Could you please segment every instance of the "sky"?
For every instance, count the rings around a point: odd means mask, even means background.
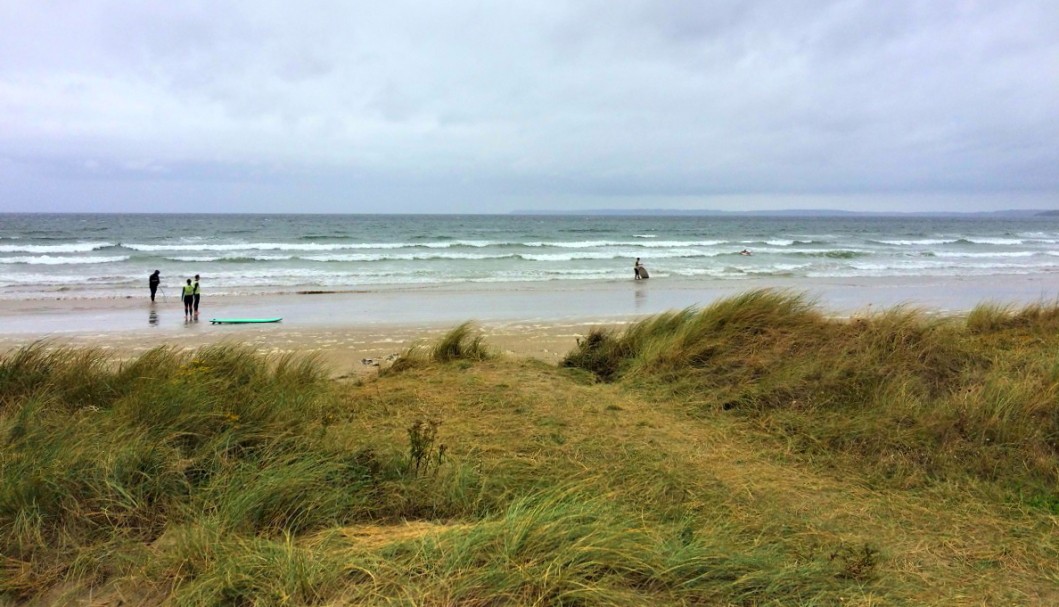
[[[0,0],[0,211],[27,212],[496,213],[577,209],[678,209],[753,210],[797,208],[916,211],[976,211],[1021,208],[1059,209],[1059,3],[1054,0],[843,0],[523,1],[216,1]]]

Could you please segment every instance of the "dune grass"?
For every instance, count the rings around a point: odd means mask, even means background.
[[[1055,354],[1059,338],[1053,327],[1059,311],[1037,305],[1018,311],[979,306],[964,319],[930,317],[920,311],[900,307],[853,319],[827,319],[800,295],[759,290],[702,308],[645,319],[619,334],[595,332],[583,341],[561,364],[593,371],[604,381],[621,381],[644,388],[659,399],[685,403],[694,415],[707,416],[722,411],[752,419],[773,436],[786,436],[791,445],[815,458],[822,454],[854,456],[883,476],[907,483],[917,478],[973,477],[1008,482],[1013,490],[1054,493],[1059,467],[1059,359]]]
[[[8,379],[0,435],[5,438],[0,471],[0,548],[14,577],[0,581],[0,588],[19,596],[64,574],[63,553],[95,552],[112,542],[155,542],[169,527],[205,520],[222,532],[268,536],[306,532],[348,523],[460,506],[441,502],[403,485],[405,462],[396,455],[381,457],[369,450],[332,445],[326,428],[346,412],[322,369],[311,360],[266,360],[245,349],[231,346],[209,347],[185,356],[166,349],[154,350],[128,365],[112,369],[99,354],[60,349],[49,352],[37,344],[0,362],[0,375]],[[99,383],[95,388],[77,388],[83,378]]]
[[[461,362],[467,364],[487,360],[497,355],[485,344],[483,336],[472,321],[467,321],[451,329],[433,344],[427,345],[419,343],[411,345],[389,366],[381,371],[393,373],[430,364]]]
[[[507,360],[491,353],[471,324],[461,325],[433,345],[413,349],[375,379],[335,383],[313,358],[269,358],[232,344],[185,352],[163,347],[121,364],[96,351],[73,350],[42,342],[0,358],[0,603],[58,605],[98,602],[156,605],[687,605],[1053,604],[1059,597],[1057,425],[1059,366],[1054,310],[1043,305],[1022,310],[982,306],[964,318],[937,318],[903,307],[853,319],[831,319],[798,293],[757,291],[695,309],[654,316],[619,332],[593,331],[559,368],[539,362]]]

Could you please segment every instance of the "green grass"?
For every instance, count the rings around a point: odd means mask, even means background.
[[[651,317],[620,331],[593,330],[559,367],[497,357],[468,323],[429,346],[413,348],[377,378],[339,383],[313,358],[267,358],[231,344],[186,353],[163,347],[121,364],[101,353],[42,342],[0,357],[0,604],[86,604],[91,600],[153,605],[687,605],[853,605],[1052,604],[1059,600],[1059,543],[1054,532],[1059,476],[1059,340],[1056,309],[1039,304],[1022,310],[983,305],[963,318],[939,318],[902,307],[852,319],[831,319],[800,294],[759,290],[713,304]]]
[[[419,344],[412,345],[387,367],[383,371],[383,373],[394,373],[431,364],[440,364],[457,362],[465,364],[483,361],[496,356],[485,344],[483,337],[471,321],[467,321],[450,330],[432,345],[426,346]]]
[[[685,403],[695,415],[708,416],[720,411],[751,418],[770,434],[786,437],[794,447],[812,457],[837,454],[855,456],[882,475],[898,478],[964,476],[1007,481],[1014,487],[1053,485],[1059,463],[1059,383],[1056,371],[1058,336],[1052,329],[1058,312],[1035,305],[1019,312],[979,306],[965,319],[930,317],[915,309],[897,308],[854,319],[829,319],[814,309],[802,296],[759,290],[702,308],[648,318],[618,334],[594,332],[562,364],[595,372],[603,380],[639,386],[662,401]]]

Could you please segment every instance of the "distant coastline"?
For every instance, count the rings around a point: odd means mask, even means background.
[[[513,210],[510,215],[541,216],[664,216],[723,217],[762,217],[807,218],[819,217],[864,218],[876,217],[885,218],[918,217],[961,218],[1012,218],[1059,217],[1059,210],[1031,209],[1018,209],[991,211],[963,212],[939,211],[893,212],[869,211],[850,211],[827,209],[786,209],[751,211],[732,211],[701,209],[577,209],[564,211],[551,209],[552,210]]]
[[[780,209],[749,211],[733,211],[706,209],[639,209],[575,209],[571,210],[551,209],[532,210],[522,209],[484,213],[380,213],[356,212],[307,212],[285,213],[264,211],[258,212],[181,212],[177,213],[142,211],[0,211],[0,217],[62,216],[79,217],[115,216],[176,217],[426,217],[487,217],[532,216],[575,217],[579,216],[650,217],[722,217],[845,218],[913,218],[917,217],[1014,219],[1040,217],[1059,217],[1059,209],[1011,209],[992,211],[849,211],[833,209]]]

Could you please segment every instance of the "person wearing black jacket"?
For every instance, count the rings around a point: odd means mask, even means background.
[[[194,278],[193,303],[193,307],[194,315],[197,319],[198,316],[200,299],[201,299],[201,293],[199,283],[200,279],[200,275],[196,274]]]
[[[155,302],[156,292],[159,288],[160,282],[160,270],[155,270],[153,274],[150,275],[149,280],[150,297],[152,302]]]

